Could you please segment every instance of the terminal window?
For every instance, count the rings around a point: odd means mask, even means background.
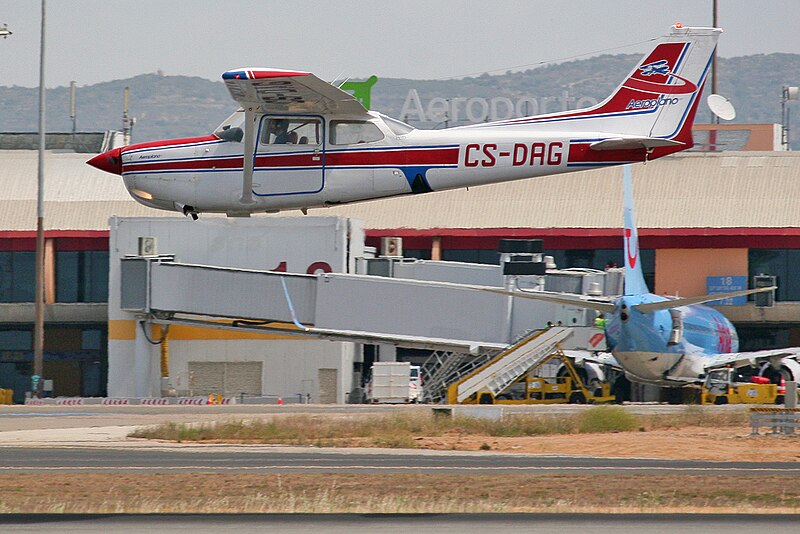
[[[800,249],[750,249],[748,253],[749,277],[749,282],[752,286],[753,276],[761,274],[776,276],[777,288],[775,297],[776,301],[800,301]]]
[[[56,256],[56,301],[65,303],[84,302],[106,302],[108,298],[108,281],[109,255],[108,251],[57,251]]]
[[[12,303],[17,302],[34,302],[35,282],[35,251],[1,251],[0,256],[0,302]]]
[[[28,351],[32,349],[32,344],[33,332],[30,330],[0,330],[0,351]]]

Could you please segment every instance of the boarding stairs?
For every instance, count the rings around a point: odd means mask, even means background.
[[[452,383],[469,374],[497,355],[501,350],[486,349],[476,355],[461,352],[443,351],[434,351],[422,365],[423,387],[423,402],[434,403],[442,402],[446,399],[448,386]]]
[[[532,368],[540,363],[555,351],[564,340],[571,336],[573,332],[570,328],[562,327],[554,327],[549,329],[536,331],[514,344],[477,370],[451,385],[448,394],[448,403],[461,403],[472,396],[481,392],[491,392],[494,396],[498,395]]]

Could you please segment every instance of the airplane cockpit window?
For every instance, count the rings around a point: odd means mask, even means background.
[[[321,137],[321,121],[317,119],[311,119],[305,118],[271,118],[266,121],[261,136],[260,144],[273,145],[299,144],[310,145],[319,145]]]
[[[224,141],[241,142],[243,137],[243,127],[245,116],[243,109],[240,109],[232,114],[215,129],[214,134],[216,136]]]
[[[406,123],[388,116],[381,114],[380,115],[381,118],[387,126],[394,134],[399,136],[407,134],[414,130],[415,128]]]
[[[351,144],[368,143],[382,140],[385,136],[376,125],[370,122],[364,121],[331,121],[330,143],[336,145],[344,145]]]

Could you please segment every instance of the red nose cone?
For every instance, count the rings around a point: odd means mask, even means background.
[[[116,148],[98,155],[87,161],[87,164],[109,173],[120,175],[122,174],[122,167],[121,148]]]

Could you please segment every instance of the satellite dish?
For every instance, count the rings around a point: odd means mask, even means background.
[[[729,121],[735,119],[736,115],[736,112],[732,104],[728,98],[718,94],[712,94],[707,97],[707,104],[713,114],[723,120]]]

